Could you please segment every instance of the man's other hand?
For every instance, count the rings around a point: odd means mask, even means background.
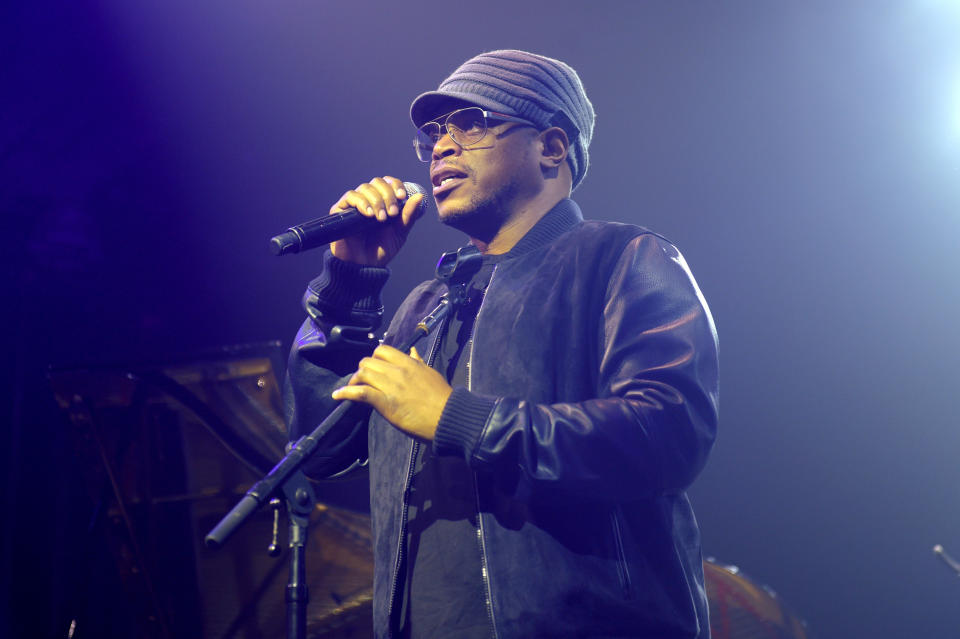
[[[357,371],[346,385],[334,391],[332,397],[337,400],[350,400],[369,404],[394,426],[410,435],[429,441],[433,440],[440,417],[452,389],[441,374],[426,364],[414,348],[409,356],[399,350],[387,345],[379,345],[371,356],[361,360]]]

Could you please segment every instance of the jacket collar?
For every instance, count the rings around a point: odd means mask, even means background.
[[[583,221],[583,216],[579,207],[572,199],[566,198],[561,200],[536,223],[517,243],[506,255],[506,259],[511,259],[523,255],[552,242],[556,238],[570,230]]]

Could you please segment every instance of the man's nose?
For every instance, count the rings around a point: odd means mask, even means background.
[[[442,158],[446,156],[458,154],[462,148],[460,145],[455,142],[448,132],[444,132],[433,147],[432,157],[434,160]]]

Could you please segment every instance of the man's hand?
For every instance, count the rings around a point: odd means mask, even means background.
[[[442,412],[452,389],[443,376],[425,363],[414,348],[409,356],[391,346],[379,345],[371,356],[361,360],[357,371],[345,386],[334,391],[332,397],[337,400],[349,400],[367,403],[379,412],[386,420],[399,429],[418,438],[432,441]]]
[[[331,214],[338,213],[349,208],[355,208],[362,214],[379,220],[382,224],[377,230],[348,237],[331,243],[330,248],[334,256],[345,261],[372,266],[384,266],[394,257],[403,245],[412,226],[423,212],[422,202],[426,194],[408,195],[401,180],[388,176],[376,178],[345,193],[330,209]]]

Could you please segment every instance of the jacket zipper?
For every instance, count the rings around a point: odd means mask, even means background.
[[[473,323],[469,340],[469,350],[467,364],[467,390],[472,390],[472,365],[474,349],[474,339],[482,310],[486,299],[486,293],[492,284],[493,279],[499,265],[494,265],[491,275],[484,290],[474,323]]]
[[[631,588],[631,580],[625,552],[619,514],[620,509],[619,505],[610,510],[610,515],[614,539],[617,553],[618,567],[618,572],[624,592],[629,595]]]
[[[390,602],[388,608],[388,635],[392,637],[394,633],[393,622],[393,613],[400,576],[400,570],[403,554],[409,503],[409,490],[415,468],[415,461],[421,444],[415,438],[411,443],[408,470],[404,485],[401,518],[401,526],[397,544],[397,550],[390,597]],[[432,366],[449,321],[449,317],[444,317],[440,326],[426,362],[428,366]]]
[[[497,627],[493,610],[491,585],[489,575],[484,532],[483,527],[480,496],[476,471],[473,475],[477,514],[477,522],[476,529],[481,557],[481,574],[484,586],[485,602],[493,633],[494,639],[498,639]],[[467,363],[467,390],[472,392],[472,377],[475,336],[477,328],[486,298],[486,293],[489,289],[497,269],[495,265],[486,287],[472,327],[469,342],[470,344]]]

